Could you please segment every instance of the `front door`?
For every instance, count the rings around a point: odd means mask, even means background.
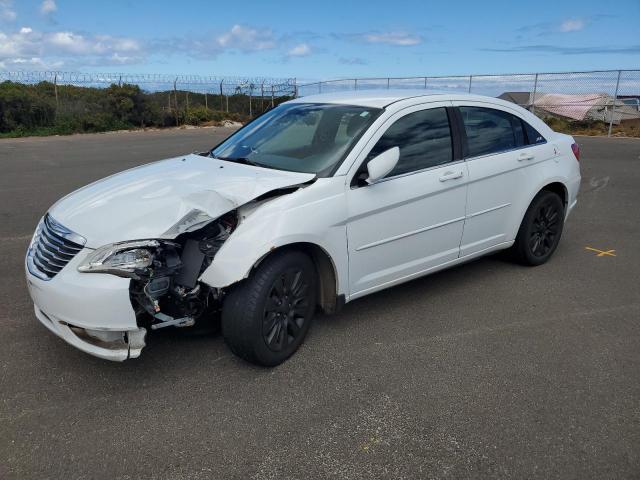
[[[366,162],[389,148],[400,147],[400,158],[395,168],[383,179],[371,185],[354,180],[347,188],[347,200],[349,215],[347,227],[349,262],[350,294],[351,299],[417,276],[458,257],[465,216],[467,175],[466,163],[460,159],[452,138],[447,101],[407,108],[391,117],[370,141],[363,153],[364,158],[354,178],[366,170]]]

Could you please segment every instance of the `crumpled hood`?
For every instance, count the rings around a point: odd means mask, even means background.
[[[155,238],[172,238],[176,236],[175,224],[196,212],[200,218],[208,216],[214,219],[270,191],[307,182],[316,177],[312,174],[291,172],[256,167],[190,154],[145,165],[119,173],[93,183],[68,195],[56,203],[49,211],[53,218],[66,227],[86,238],[88,247],[96,248],[109,243],[129,240]]]

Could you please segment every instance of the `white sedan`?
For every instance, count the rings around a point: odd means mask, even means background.
[[[273,367],[295,353],[306,335],[315,311],[334,312],[350,300],[503,249],[510,249],[515,259],[527,265],[541,265],[552,256],[560,240],[565,220],[575,205],[580,181],[579,150],[572,137],[553,131],[534,115],[511,103],[483,96],[402,91],[369,91],[311,96],[288,101],[249,123],[209,152],[176,157],[125,171],[73,192],[52,206],[40,221],[26,255],[26,274],[37,317],[47,328],[77,348],[101,358],[119,361],[140,356],[148,329],[187,327],[221,318],[223,338],[234,353],[251,362]]]

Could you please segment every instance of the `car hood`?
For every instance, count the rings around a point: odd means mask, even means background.
[[[316,178],[313,174],[282,171],[251,166],[190,154],[145,165],[119,173],[93,183],[68,195],[56,203],[49,212],[52,217],[67,228],[87,238],[86,246],[92,248],[119,241],[154,238],[173,238],[184,231],[192,230],[268,192],[305,183]]]

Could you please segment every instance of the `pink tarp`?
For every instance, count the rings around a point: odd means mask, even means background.
[[[595,107],[603,107],[611,104],[611,96],[604,94],[588,94],[576,95],[554,94],[543,94],[534,99],[534,105],[544,110],[557,115],[577,120],[584,120],[590,110]]]

